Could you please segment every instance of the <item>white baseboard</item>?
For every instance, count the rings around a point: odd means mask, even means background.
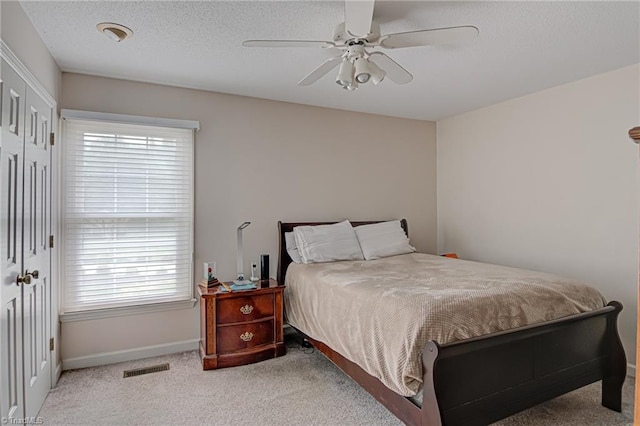
[[[118,351],[113,352],[101,353],[81,357],[62,359],[62,369],[67,370],[91,367],[116,363],[182,352],[199,349],[199,339],[190,340],[165,344],[149,346]]]
[[[636,376],[636,366],[633,364],[627,364],[627,376],[635,378]]]

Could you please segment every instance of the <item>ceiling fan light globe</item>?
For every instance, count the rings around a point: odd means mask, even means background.
[[[368,82],[371,76],[369,73],[362,73],[356,75],[356,79],[358,82],[359,83],[364,83]]]
[[[346,87],[353,84],[354,78],[354,66],[348,59],[344,59],[340,66],[338,75],[336,79],[336,83],[337,83],[343,87]]]
[[[380,69],[380,73],[375,73],[377,74],[372,75],[371,82],[375,85],[377,85],[383,81],[387,73],[381,70]]]
[[[344,88],[346,88],[352,85],[353,83],[353,81],[346,81],[338,79],[337,78],[336,83],[339,85]]]
[[[371,76],[370,65],[368,61],[361,57],[355,60],[354,69],[355,67],[355,76],[356,80],[360,83],[364,83],[368,82]]]
[[[386,75],[386,72],[380,68],[374,63],[373,62],[369,62],[369,69],[371,73],[371,81],[374,85],[378,85],[379,83],[383,81]]]
[[[372,83],[377,86],[379,84],[384,80],[384,77],[383,77],[379,79],[372,79]]]
[[[355,91],[358,87],[359,85],[356,79],[352,83],[343,86],[343,89],[350,91]]]

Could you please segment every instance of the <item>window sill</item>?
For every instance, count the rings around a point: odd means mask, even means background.
[[[91,320],[106,318],[126,316],[181,309],[190,309],[194,307],[197,301],[196,297],[191,299],[182,301],[165,302],[134,306],[100,309],[60,314],[59,319],[61,323],[69,322]]]

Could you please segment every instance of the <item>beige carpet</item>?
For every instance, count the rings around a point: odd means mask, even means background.
[[[190,352],[106,366],[64,372],[56,388],[52,390],[39,414],[45,425],[325,425],[390,425],[401,424],[396,418],[319,353],[290,344],[288,352],[284,357],[246,366],[203,372],[197,353]],[[622,415],[600,406],[600,384],[591,385],[506,419],[497,424],[506,425],[632,425],[633,388],[631,379],[626,381],[624,394],[625,402]],[[123,370],[154,365],[169,362],[171,370],[123,379]]]

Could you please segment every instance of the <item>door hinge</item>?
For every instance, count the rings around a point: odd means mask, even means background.
[[[49,247],[52,248],[54,247],[54,236],[52,235],[50,235],[49,240]]]
[[[50,351],[53,351],[55,347],[54,340],[54,339],[52,336],[50,339],[50,346],[49,344]]]
[[[50,144],[52,147],[55,143],[55,135],[52,131],[52,133],[50,133]]]

